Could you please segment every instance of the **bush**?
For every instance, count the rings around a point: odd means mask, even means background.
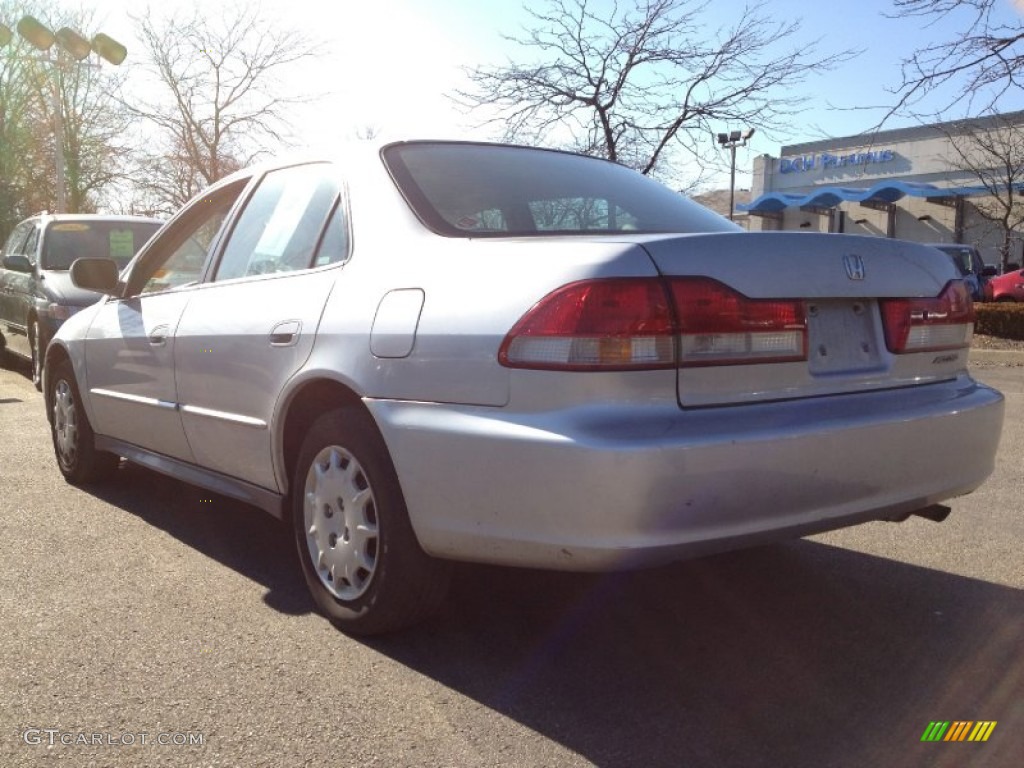
[[[993,336],[1009,339],[1024,340],[1024,303],[975,303],[976,315],[975,333]]]

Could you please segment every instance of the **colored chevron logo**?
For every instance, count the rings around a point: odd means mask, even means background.
[[[983,742],[988,740],[998,721],[932,721],[927,726],[921,738],[922,742],[954,741],[959,742],[967,741],[976,742]]]

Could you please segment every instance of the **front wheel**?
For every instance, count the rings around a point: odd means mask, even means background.
[[[292,483],[292,511],[294,535],[305,580],[319,609],[344,632],[363,635],[378,634],[410,626],[429,616],[443,601],[450,578],[451,564],[429,557],[419,545],[411,525],[395,469],[373,421],[367,413],[347,407],[321,416],[310,429],[300,451]]]
[[[33,319],[31,323],[29,333],[31,353],[32,382],[38,391],[42,391],[42,360],[45,349],[42,345],[40,337],[40,329],[38,321]]]
[[[51,409],[50,418],[52,440],[59,469],[67,481],[75,485],[104,479],[118,467],[119,456],[95,448],[95,437],[83,408],[71,364],[66,360],[55,366],[49,379],[49,396],[47,401]]]

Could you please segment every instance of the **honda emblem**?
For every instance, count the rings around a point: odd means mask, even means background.
[[[843,260],[846,272],[850,280],[863,280],[866,274],[863,260],[859,255],[853,254],[843,256]]]

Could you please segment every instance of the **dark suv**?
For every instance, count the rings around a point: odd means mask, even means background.
[[[42,352],[62,322],[82,308],[99,300],[99,294],[74,287],[67,273],[71,263],[79,257],[109,257],[123,267],[162,224],[161,220],[132,216],[71,214],[63,215],[38,214],[20,223],[12,232],[3,247],[0,271],[0,358],[12,353],[32,361],[33,380],[38,389],[41,384],[41,368]]]

